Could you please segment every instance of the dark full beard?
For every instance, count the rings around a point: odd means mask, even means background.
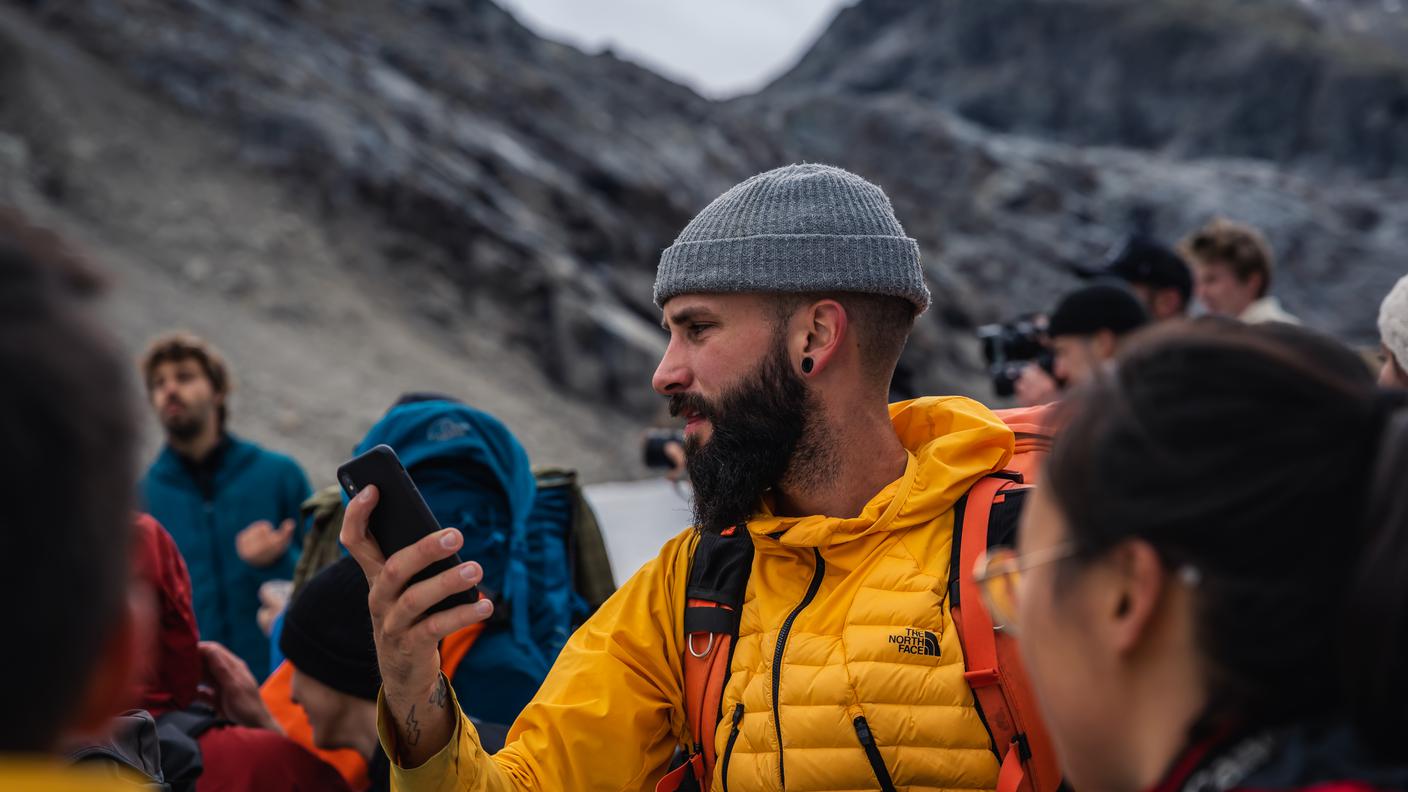
[[[198,410],[188,409],[185,414],[163,419],[162,423],[169,440],[180,442],[190,441],[199,436],[205,425],[206,413]]]
[[[792,370],[785,346],[779,338],[773,351],[742,384],[726,393],[714,405],[694,395],[673,396],[670,410],[676,415],[686,407],[699,411],[712,424],[712,435],[706,443],[692,437],[686,440],[687,470],[694,490],[693,509],[697,529],[716,533],[746,521],[754,512],[763,494],[788,478],[812,479],[825,468],[830,457],[821,449],[815,426],[820,411],[805,381]]]

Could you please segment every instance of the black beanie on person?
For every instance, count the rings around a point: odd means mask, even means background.
[[[1135,295],[1123,286],[1110,283],[1101,283],[1079,289],[1064,297],[1050,317],[1047,332],[1050,337],[1077,335],[1092,335],[1102,330],[1108,330],[1118,336],[1139,328],[1149,320],[1144,308]]]
[[[279,640],[280,649],[293,666],[306,675],[337,691],[369,701],[376,701],[380,680],[368,602],[369,587],[362,571],[352,558],[344,557],[315,575],[295,597],[287,610]]]

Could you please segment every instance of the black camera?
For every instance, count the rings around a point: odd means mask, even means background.
[[[1047,319],[1043,314],[1027,314],[1008,322],[980,326],[976,332],[981,343],[996,395],[1000,397],[1010,397],[1014,395],[1016,381],[1025,367],[1033,364],[1041,366],[1049,374],[1053,372],[1054,359],[1046,343]]]
[[[668,469],[674,467],[674,463],[665,453],[665,446],[672,441],[684,445],[684,434],[682,430],[674,429],[653,429],[646,432],[643,449],[643,460],[645,465],[650,468]]]

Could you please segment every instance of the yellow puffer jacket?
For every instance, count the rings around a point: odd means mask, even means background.
[[[979,477],[1004,466],[1011,456],[1014,436],[998,418],[976,402],[956,397],[923,399],[891,407],[896,432],[911,454],[904,474],[872,498],[858,518],[779,518],[763,510],[750,522],[755,554],[719,730],[715,788],[738,792],[878,789],[875,771],[861,744],[855,719],[863,716],[897,788],[977,791],[995,787],[997,764],[963,676],[962,654],[945,603],[954,504]],[[681,702],[684,592],[694,535],[688,532],[674,539],[571,638],[538,694],[513,726],[504,749],[492,757],[484,753],[472,726],[463,718],[448,746],[418,769],[392,768],[393,789],[405,792],[492,792],[514,790],[650,790],[663,774],[674,747],[686,732]],[[390,757],[398,755],[382,708],[382,741]],[[742,704],[738,735],[730,752],[727,745],[733,713]]]

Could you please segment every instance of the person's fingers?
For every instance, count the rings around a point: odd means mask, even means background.
[[[253,534],[264,533],[272,530],[274,525],[268,520],[258,520],[249,524],[240,534]]]
[[[459,565],[409,587],[399,597],[383,619],[382,628],[385,633],[394,634],[411,628],[429,608],[449,596],[469,589],[481,582],[483,571],[479,564],[471,561]]]
[[[293,518],[286,518],[281,524],[277,530],[279,537],[283,539],[290,539],[297,523]]]
[[[369,581],[374,581],[379,575],[383,566],[386,562],[385,556],[368,530],[369,518],[377,503],[379,494],[375,486],[368,485],[351,500],[345,511],[339,538],[342,544],[359,564]]]
[[[392,555],[382,566],[371,587],[369,602],[374,617],[389,611],[407,587],[411,578],[435,561],[451,556],[458,550],[463,540],[459,531],[449,528],[431,534]]]
[[[485,621],[492,616],[494,607],[491,601],[484,597],[473,603],[459,606],[435,613],[414,626],[407,635],[407,639],[413,643],[434,645],[451,634],[470,625]]]

